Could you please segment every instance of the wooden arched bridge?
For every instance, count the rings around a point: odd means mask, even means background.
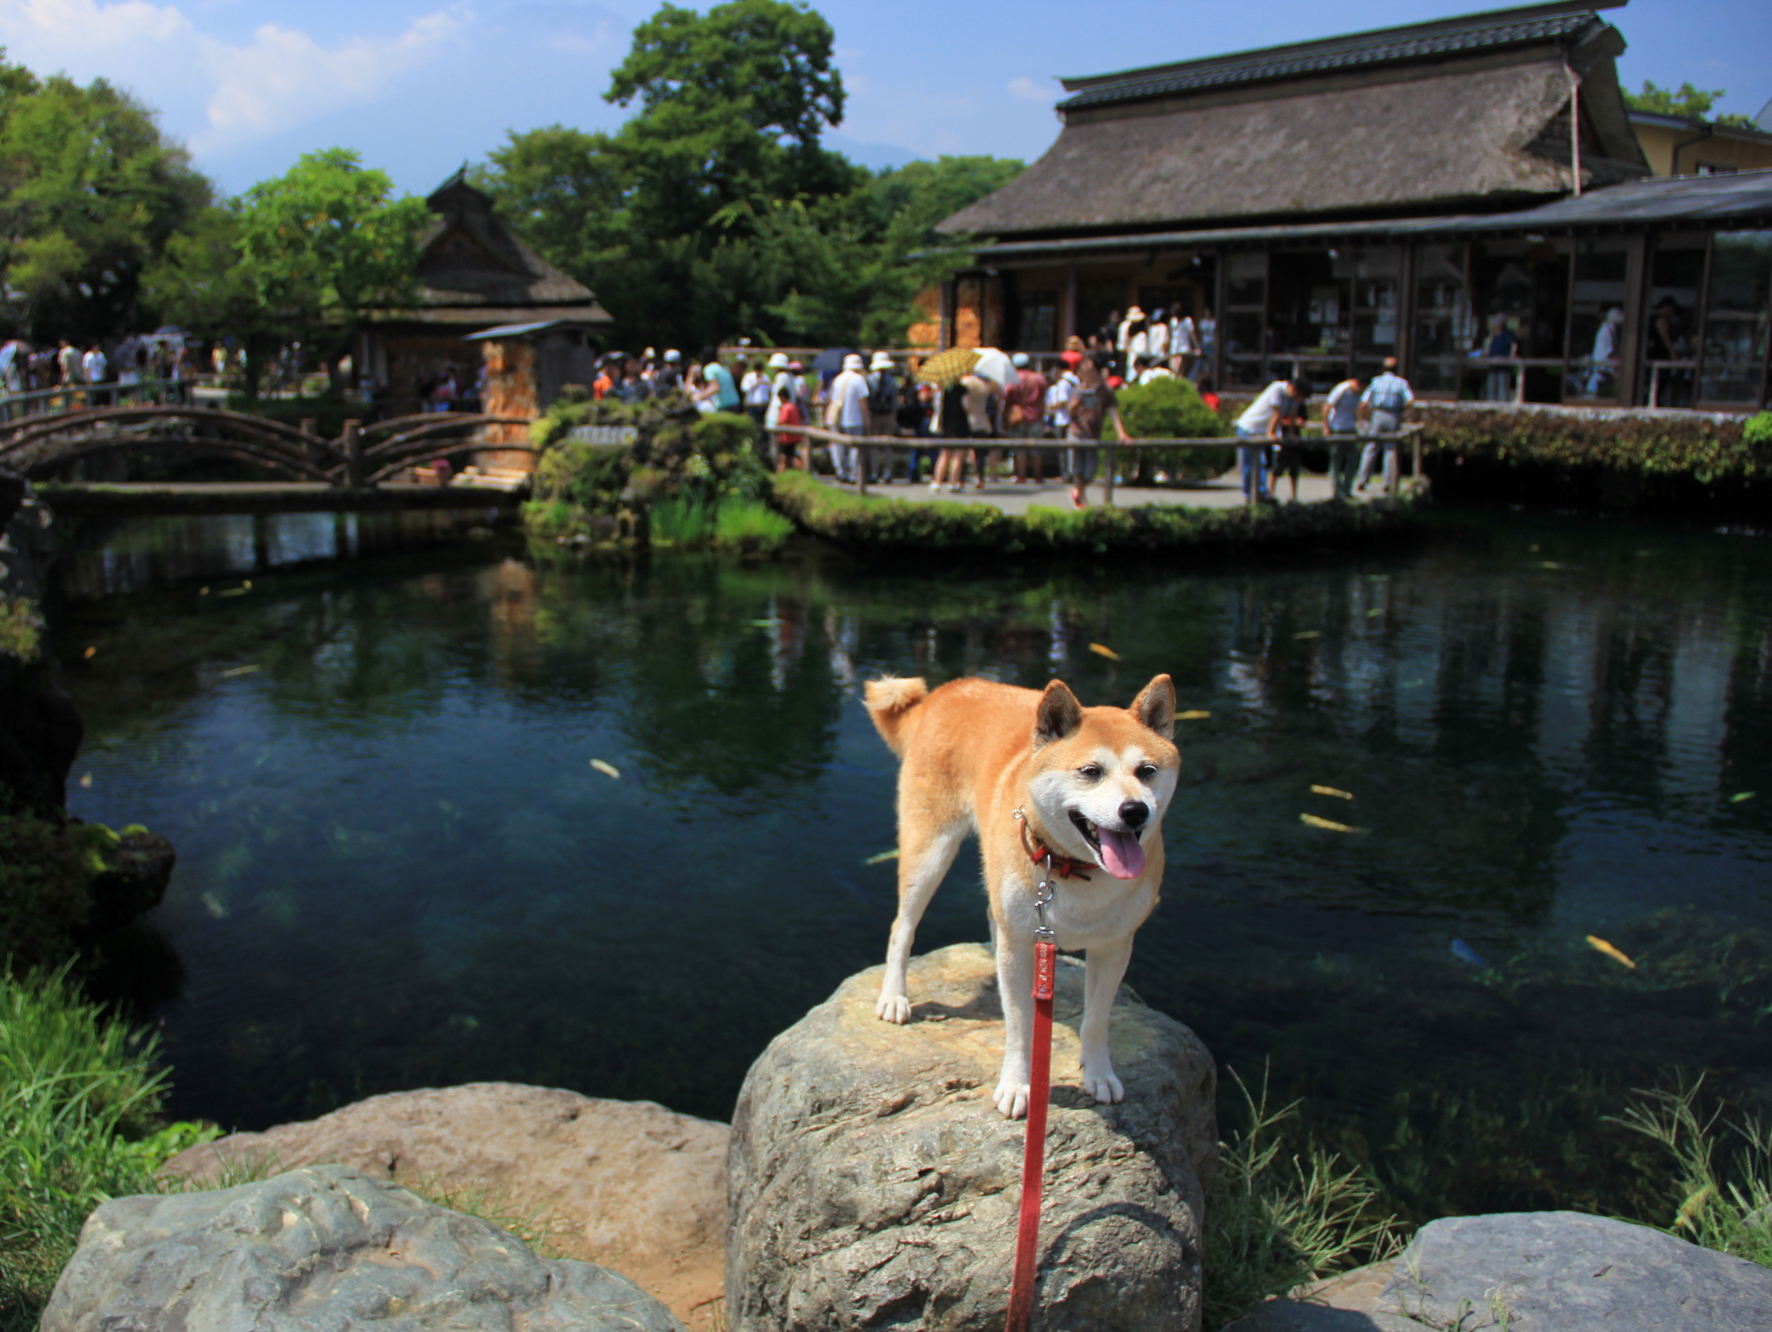
[[[406,416],[364,426],[349,420],[337,439],[253,414],[200,406],[147,405],[99,408],[51,415],[28,416],[0,425],[0,467],[39,480],[78,460],[114,452],[152,450],[184,455],[219,457],[253,465],[286,482],[319,483],[346,493],[374,489],[413,465],[474,452],[540,452],[524,432],[515,440],[485,438],[487,427],[530,425],[529,418],[483,414],[447,413]]]

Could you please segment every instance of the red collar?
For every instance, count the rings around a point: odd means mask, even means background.
[[[1037,864],[1048,862],[1049,871],[1059,879],[1080,879],[1084,881],[1091,881],[1085,870],[1095,868],[1089,862],[1076,860],[1052,850],[1041,838],[1031,832],[1030,821],[1024,818],[1021,822],[1021,837],[1023,846],[1032,861]]]

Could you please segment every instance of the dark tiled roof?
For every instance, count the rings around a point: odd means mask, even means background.
[[[1062,80],[1072,95],[1057,104],[1064,111],[1208,91],[1289,78],[1489,52],[1555,41],[1579,45],[1601,22],[1589,7],[1573,12],[1568,5],[1545,5],[1400,27],[1089,78]]]

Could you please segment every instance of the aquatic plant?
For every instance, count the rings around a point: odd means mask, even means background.
[[[1297,1103],[1270,1109],[1266,1073],[1255,1092],[1231,1069],[1247,1115],[1247,1123],[1220,1146],[1216,1172],[1207,1193],[1203,1260],[1203,1327],[1215,1329],[1247,1312],[1255,1304],[1310,1282],[1390,1256],[1401,1248],[1402,1235],[1397,1218],[1381,1212],[1378,1192],[1359,1170],[1313,1142],[1287,1156],[1280,1127],[1296,1116]]]
[[[1772,1125],[1755,1115],[1723,1122],[1721,1110],[1701,1110],[1700,1095],[1704,1078],[1689,1080],[1677,1076],[1669,1087],[1636,1090],[1633,1102],[1613,1121],[1661,1146],[1675,1166],[1672,1208],[1650,1222],[1677,1236],[1772,1268]]]
[[[87,887],[93,871],[90,860],[95,848],[77,843],[63,824],[24,813],[0,815],[0,951],[5,957],[7,970],[21,970],[60,963],[72,955],[74,934],[86,920],[91,905]]]

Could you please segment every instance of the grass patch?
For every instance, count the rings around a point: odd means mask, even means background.
[[[1412,520],[1413,502],[1405,498],[1364,504],[1268,505],[1205,509],[1180,506],[1096,507],[1081,511],[1032,506],[1025,517],[1008,515],[989,505],[904,500],[878,496],[856,496],[796,470],[773,477],[772,504],[807,532],[840,545],[857,548],[990,551],[994,553],[1156,551],[1215,546],[1234,547],[1365,535],[1399,529]]]
[[[715,518],[715,542],[719,547],[755,551],[775,549],[795,533],[793,522],[760,500],[744,498],[731,498],[722,502]]]
[[[1253,1091],[1232,1071],[1247,1110],[1247,1125],[1220,1146],[1216,1174],[1207,1195],[1203,1264],[1203,1328],[1217,1329],[1247,1313],[1254,1305],[1302,1285],[1394,1255],[1402,1245],[1397,1218],[1380,1212],[1378,1191],[1358,1170],[1312,1144],[1300,1155],[1284,1156],[1280,1128],[1296,1114],[1296,1104],[1270,1109],[1265,1075],[1258,1093]]]
[[[681,495],[656,502],[650,510],[650,532],[653,543],[682,546],[706,544],[714,535],[716,518],[709,506],[692,496]]]
[[[77,995],[65,968],[17,979],[0,976],[0,1332],[23,1332],[34,1327],[61,1270],[74,1250],[80,1228],[93,1208],[110,1198],[153,1190],[156,1171],[171,1155],[215,1132],[190,1123],[163,1125],[158,1117],[166,1087],[166,1072],[156,1065],[156,1039],[131,1030]]]
[[[1723,1122],[1720,1111],[1700,1110],[1701,1077],[1692,1082],[1677,1081],[1671,1089],[1637,1090],[1633,1103],[1613,1121],[1661,1145],[1674,1166],[1675,1201],[1662,1229],[1680,1238],[1772,1268],[1772,1125],[1757,1117]]]

